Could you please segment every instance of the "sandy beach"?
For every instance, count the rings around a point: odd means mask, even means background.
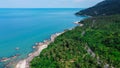
[[[64,33],[65,32],[60,32],[62,33],[58,33],[51,35],[51,36],[50,40],[45,40],[45,41],[41,43],[40,41],[40,43],[36,43],[36,46],[32,48],[36,48],[36,52],[35,50],[34,52],[29,54],[27,58],[20,61],[16,64],[15,68],[30,68],[30,64],[29,64],[32,60],[34,57],[39,56],[39,55],[43,49],[47,48],[50,43],[53,42],[54,42],[55,38],[60,35]]]
[[[42,50],[48,47],[48,45],[52,42],[54,42],[55,38],[60,35],[64,33],[66,31],[62,31],[64,32],[54,34],[52,35],[51,36],[49,40],[44,40],[44,42],[40,42],[35,44],[37,45],[32,47],[38,49],[32,53],[29,54],[27,58],[20,61],[16,64],[15,68],[30,68],[30,63],[34,57],[39,56]],[[80,23],[76,22],[78,23],[74,23],[80,25]],[[70,30],[74,29],[73,27],[72,29],[68,29]],[[82,25],[83,27],[83,24]]]

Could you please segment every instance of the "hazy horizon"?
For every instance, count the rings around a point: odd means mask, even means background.
[[[47,0],[34,0],[36,1],[30,0],[25,0],[27,1],[23,0],[3,0],[5,1],[0,1],[0,8],[87,8],[92,6],[96,4],[101,1],[104,1],[102,0],[55,0],[51,1]]]

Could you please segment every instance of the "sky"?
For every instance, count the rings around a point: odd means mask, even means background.
[[[0,0],[0,8],[87,8],[92,6],[96,4],[101,1],[104,1],[102,0]]]

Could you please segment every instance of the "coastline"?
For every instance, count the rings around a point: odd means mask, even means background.
[[[55,38],[64,33],[65,31],[62,32],[53,34],[52,36],[51,34],[50,40],[44,40],[44,42],[40,42],[35,44],[37,45],[32,47],[37,49],[33,52],[29,54],[28,53],[28,57],[24,59],[19,61],[15,66],[15,68],[30,68],[30,63],[34,57],[39,56],[42,50],[46,48],[47,48],[50,43],[54,42]]]
[[[19,62],[15,64],[15,68],[30,68],[30,63],[34,57],[39,56],[43,49],[47,48],[50,43],[54,42],[55,38],[66,32],[67,31],[63,31],[63,32],[56,33],[52,35],[51,35],[50,39],[46,40],[43,41],[45,42],[41,42],[35,43],[37,45],[32,47],[37,49],[33,52],[29,54],[28,53],[28,57],[24,59],[19,61]],[[78,21],[73,23],[76,24],[80,26],[81,27],[84,25],[82,24]],[[71,30],[75,28],[74,26],[73,28],[67,29],[70,30]]]

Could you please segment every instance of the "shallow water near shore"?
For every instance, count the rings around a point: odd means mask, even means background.
[[[28,54],[34,50],[32,47],[34,46],[36,42],[43,42],[43,40],[49,39],[51,35],[57,32],[61,32],[65,30],[66,29],[72,28],[76,26],[73,22],[81,20],[87,17],[78,17],[73,14],[82,9],[78,8],[67,8],[61,9],[63,8],[58,9],[54,8],[50,9],[45,8],[47,9],[0,9],[0,59],[4,57],[9,57],[17,55],[15,54],[20,55],[14,60],[19,60],[24,58],[27,57]],[[9,62],[0,62],[0,68],[4,68],[4,66]],[[19,48],[19,50],[16,50],[16,48]]]

